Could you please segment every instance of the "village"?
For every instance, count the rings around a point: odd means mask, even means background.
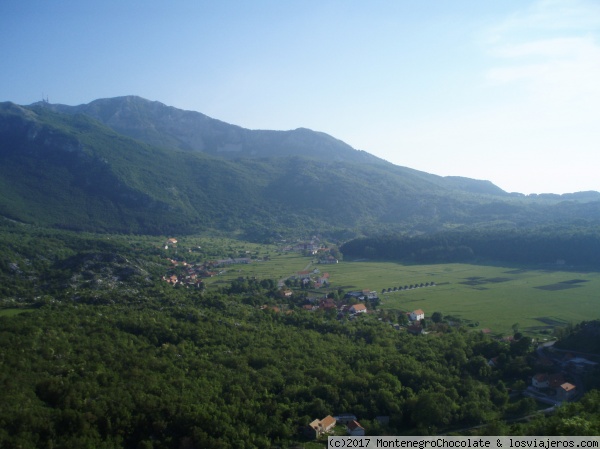
[[[353,320],[363,314],[373,313],[380,302],[380,297],[376,291],[367,289],[345,292],[340,296],[340,291],[330,292],[330,274],[326,272],[322,273],[318,267],[311,270],[298,271],[284,279],[277,280],[280,299],[286,299],[290,302],[276,305],[262,305],[260,309],[291,313],[290,306],[294,299],[303,311],[314,312],[318,311],[335,313],[339,319],[346,318]],[[170,285],[203,289],[205,287],[203,279],[215,277],[225,273],[230,266],[252,263],[252,259],[248,257],[217,259],[194,264],[168,257],[172,269],[161,278]],[[338,263],[338,259],[331,254],[329,248],[323,247],[313,241],[282,246],[281,251],[294,252],[317,256],[317,264],[326,264]],[[397,330],[405,329],[410,333],[416,335],[427,334],[422,324],[425,317],[424,311],[420,309],[406,312],[406,318],[400,323],[388,323]],[[410,290],[435,286],[435,282],[422,283],[383,289],[382,294],[404,290]],[[165,250],[175,247],[178,241],[174,238],[169,238],[165,244]],[[319,289],[329,289],[326,293],[320,295],[308,294]]]
[[[377,306],[391,293],[431,287],[436,287],[436,282],[416,283],[382,289],[380,293],[371,289],[344,291],[332,287],[330,273],[322,271],[320,266],[339,262],[328,249],[313,241],[283,246],[280,250],[284,252],[297,252],[315,257],[316,267],[299,271],[277,281],[277,304],[263,304],[256,307],[266,311],[289,314],[297,310],[312,313],[327,313],[341,320],[354,321],[362,316],[374,315],[378,321],[382,321],[399,331],[414,335],[426,335],[430,332],[436,333],[439,312],[433,313],[429,327],[425,319],[425,312],[421,309],[403,312],[394,319],[384,318]],[[533,365],[536,371],[521,387],[513,389],[511,395],[533,398],[536,402],[551,406],[542,411],[550,414],[558,404],[578,400],[584,393],[582,376],[598,364],[579,355],[553,348],[553,342],[547,342],[539,345],[533,354],[535,361]],[[173,286],[204,289],[204,279],[222,275],[235,266],[260,262],[249,257],[233,257],[211,260],[194,264],[168,257],[171,268],[162,280]],[[360,422],[358,417],[351,413],[341,413],[315,419],[306,426],[304,433],[307,438],[316,439],[328,435],[364,436],[368,431]],[[488,360],[488,366],[492,369],[501,369],[502,361],[497,356]],[[520,337],[511,336],[497,337],[510,346],[518,344]],[[389,416],[379,416],[375,419],[382,428],[389,422]],[[165,243],[165,250],[176,246],[178,240],[171,238]],[[481,329],[482,334],[490,333],[489,329]],[[451,326],[457,325],[451,321],[445,321]],[[242,276],[238,281],[246,280]]]

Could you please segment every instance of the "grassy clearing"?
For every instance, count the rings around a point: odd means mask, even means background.
[[[209,285],[221,282],[227,282],[241,276],[254,276],[261,278],[281,279],[308,268],[330,273],[333,288],[376,290],[382,299],[381,307],[406,311],[422,308],[429,316],[435,311],[479,323],[478,328],[489,328],[493,333],[508,334],[512,332],[512,326],[517,322],[521,331],[542,336],[554,327],[587,320],[600,318],[600,273],[587,271],[580,272],[495,266],[485,266],[462,264],[404,265],[392,262],[343,262],[332,265],[311,264],[312,259],[295,253],[283,254],[270,250],[270,261],[228,267],[223,275],[209,280]],[[391,288],[434,281],[437,286],[382,294],[382,289]]]
[[[0,317],[8,316],[8,317],[17,315],[26,312],[33,310],[32,308],[11,308],[9,309],[0,309]]]
[[[268,278],[278,280],[283,279],[309,268],[312,270],[316,267],[322,267],[311,263],[312,259],[301,255],[297,253],[279,253],[272,250],[269,254],[270,260],[266,261],[254,261],[248,265],[240,264],[223,267],[219,276],[206,280],[207,286],[215,285],[223,283],[227,283],[239,277],[256,277],[259,279],[264,279]]]
[[[555,326],[600,317],[600,272],[566,272],[562,271],[458,264],[420,265],[408,266],[391,263],[348,263],[353,269],[342,268],[338,276],[332,271],[332,278],[342,283],[346,280],[378,290],[385,288],[415,283],[436,282],[436,286],[380,295],[383,299],[382,307],[407,311],[422,308],[428,316],[435,311],[478,322],[481,328],[488,328],[495,333],[512,333],[512,324],[519,323],[520,330],[534,334],[550,330]],[[344,277],[344,270],[347,274],[356,273],[354,277]]]

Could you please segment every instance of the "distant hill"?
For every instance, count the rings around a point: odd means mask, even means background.
[[[121,97],[73,107],[42,103],[27,107],[0,102],[0,215],[24,222],[73,229],[161,234],[201,232],[225,232],[257,239],[268,239],[281,234],[322,232],[342,236],[400,231],[414,233],[430,232],[449,228],[534,226],[540,223],[600,223],[600,204],[592,195],[550,198],[509,195],[489,182],[456,177],[442,177],[388,163],[324,134],[303,129],[292,131],[252,131],[218,121],[194,112],[182,111],[136,97]],[[242,142],[235,158],[226,150],[237,140]]]

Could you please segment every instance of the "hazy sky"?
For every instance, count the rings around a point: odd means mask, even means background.
[[[195,1],[140,1],[2,0],[0,4],[0,100],[29,105],[47,95],[50,102],[75,105],[101,98],[133,94],[180,108],[198,111],[218,119],[252,129],[292,129],[303,127],[325,132],[393,163],[441,175],[455,175],[489,180],[508,191],[527,193],[560,193],[600,189],[600,2],[596,0],[506,0],[493,2],[477,0],[302,1]]]

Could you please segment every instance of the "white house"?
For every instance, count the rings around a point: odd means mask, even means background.
[[[420,321],[420,320],[424,319],[424,314],[423,310],[419,309],[416,309],[418,310],[415,310],[409,314],[409,319],[412,321]]]
[[[356,304],[351,306],[349,310],[351,314],[352,313],[366,313],[367,311],[367,309],[365,305],[361,303],[360,304]]]
[[[321,420],[319,424],[322,433],[326,432],[332,429],[336,424],[336,419],[334,418],[330,415],[328,415],[328,416]]]

